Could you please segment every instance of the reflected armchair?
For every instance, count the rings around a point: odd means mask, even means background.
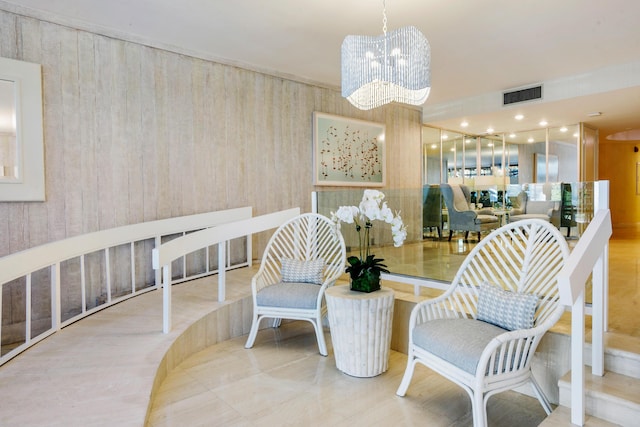
[[[551,222],[558,227],[560,211],[558,202],[547,200],[529,200],[526,191],[522,191],[515,197],[510,197],[513,208],[509,214],[509,223],[526,219],[539,219]]]
[[[490,214],[490,210],[476,211],[470,208],[468,194],[471,195],[466,186],[450,184],[440,184],[441,192],[447,208],[449,227],[449,241],[451,240],[453,231],[465,231],[465,241],[470,231],[477,232],[478,240],[480,240],[482,231],[488,231],[499,227],[500,223],[498,217]]]
[[[439,185],[425,185],[423,188],[423,232],[428,228],[430,232],[433,227],[437,228],[438,238],[442,238],[442,228],[443,224],[442,213],[442,200],[441,191]]]

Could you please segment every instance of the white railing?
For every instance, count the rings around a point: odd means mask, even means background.
[[[4,286],[17,286],[24,290],[24,302],[20,307],[15,306],[15,302],[10,302],[15,310],[24,312],[24,319],[10,328],[20,330],[21,339],[0,356],[0,366],[28,348],[66,326],[97,311],[124,300],[158,288],[161,279],[157,271],[151,283],[142,283],[138,276],[148,277],[154,273],[151,268],[151,246],[159,247],[163,240],[179,235],[188,235],[192,232],[243,219],[252,217],[252,207],[246,207],[216,212],[185,216],[125,226],[82,235],[42,245],[0,258],[0,319],[4,319],[2,298]],[[247,238],[246,253],[239,262],[232,263],[230,258],[219,257],[218,269],[212,269],[209,260],[209,247],[204,246],[205,264],[197,273],[188,274],[186,256],[182,261],[182,275],[173,279],[173,284],[216,273],[225,269],[247,266],[251,263],[251,239]],[[33,315],[32,306],[43,306],[41,301],[33,300],[34,289],[48,288],[46,305],[50,297],[50,321],[45,317],[43,330],[32,333]],[[90,270],[97,270],[104,287],[104,302],[94,303],[88,299],[95,284],[91,283]],[[73,300],[71,313],[63,313],[62,290],[66,299]],[[115,257],[116,250],[121,247],[131,253],[124,257]],[[79,283],[70,283],[72,275],[75,280],[79,275]],[[131,271],[124,274],[128,277],[122,279],[122,271]],[[2,322],[0,322],[0,337],[4,336],[2,332]],[[229,243],[222,249],[226,254]],[[75,274],[68,274],[67,270],[74,270]],[[25,329],[19,328],[23,320]],[[122,284],[120,279],[131,282]]]
[[[224,227],[216,227],[189,234],[171,241],[153,249],[153,268],[157,271],[162,271],[163,297],[163,333],[169,333],[171,329],[171,315],[172,305],[171,286],[168,285],[171,279],[171,265],[173,261],[187,254],[215,244],[219,245],[218,255],[224,257],[224,248],[227,242],[232,239],[275,228],[301,213],[299,207],[248,219],[225,224]],[[218,276],[218,301],[225,301],[225,269],[220,269]]]
[[[572,251],[568,260],[558,277],[560,288],[560,297],[563,304],[571,307],[572,314],[571,331],[571,423],[581,426],[585,424],[585,375],[584,356],[585,334],[585,286],[590,274],[592,274],[592,375],[604,376],[604,333],[607,328],[608,298],[608,243],[612,233],[611,215],[608,206],[608,181],[594,182],[594,217]]]

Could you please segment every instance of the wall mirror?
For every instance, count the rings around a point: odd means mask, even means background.
[[[0,201],[45,201],[42,99],[42,86],[41,65],[4,58],[0,58]]]

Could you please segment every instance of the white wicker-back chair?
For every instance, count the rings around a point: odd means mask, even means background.
[[[338,277],[344,273],[346,256],[345,244],[342,235],[327,217],[317,214],[307,213],[296,217],[281,225],[271,237],[266,247],[259,270],[252,279],[253,319],[250,333],[245,348],[251,348],[255,341],[260,322],[264,318],[274,318],[274,327],[278,326],[283,318],[310,321],[314,326],[320,353],[327,357],[327,349],[322,327],[322,317],[327,312],[323,299],[326,288],[333,285]]]
[[[559,302],[557,276],[569,254],[568,246],[559,231],[548,222],[536,219],[529,219],[506,225],[493,231],[472,250],[461,266],[447,291],[439,297],[418,303],[410,315],[408,361],[397,395],[405,396],[412,378],[416,363],[421,363],[464,388],[471,398],[475,427],[486,427],[486,405],[488,398],[492,395],[530,382],[538,399],[547,413],[551,412],[551,405],[531,374],[531,364],[533,355],[544,333],[557,322],[565,309]]]

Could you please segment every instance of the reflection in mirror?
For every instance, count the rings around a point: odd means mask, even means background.
[[[440,154],[440,145],[441,133],[439,129],[427,127],[423,127],[423,184],[439,184],[441,181]]]
[[[472,136],[465,136],[463,148],[464,152],[464,163],[459,166],[464,169],[464,174],[465,182],[470,183],[473,178],[477,175],[477,158],[478,148],[477,146],[479,138]]]
[[[566,182],[577,181],[578,177],[577,167],[578,163],[577,153],[578,141],[578,125],[559,127],[522,132],[508,136],[507,141],[510,146],[510,155],[512,146],[517,149],[518,179],[511,179],[511,184],[536,182],[540,183],[561,181]],[[513,165],[513,161],[508,164]]]
[[[460,134],[451,132],[446,132],[447,139],[445,140],[443,134],[443,141],[442,145],[443,155],[443,168],[446,172],[444,182],[451,183],[463,183],[462,171],[463,145],[464,136]]]
[[[13,81],[3,80],[0,79],[0,180],[14,180],[18,179],[18,164],[19,166],[16,133],[16,106],[15,85]]]
[[[0,201],[45,201],[42,96],[42,80],[41,65],[0,57]]]
[[[507,170],[505,171],[507,178],[507,184],[516,184],[519,182],[518,153],[518,144],[509,144],[508,142],[505,146],[505,163],[507,166]]]

